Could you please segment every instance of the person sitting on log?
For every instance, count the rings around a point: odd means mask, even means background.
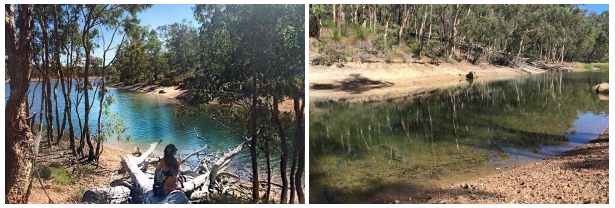
[[[181,163],[181,159],[176,159],[175,156],[179,150],[172,144],[170,144],[165,147],[164,156],[158,163],[156,167],[155,176],[154,180],[155,184],[161,184],[163,190],[164,196],[175,190],[180,190],[180,181],[178,180],[179,172],[179,167]],[[154,191],[156,195],[161,195],[156,193],[156,189]]]

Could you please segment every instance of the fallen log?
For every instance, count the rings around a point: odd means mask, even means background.
[[[126,203],[130,202],[130,197],[131,191],[128,187],[122,186],[116,186],[114,187],[100,188],[86,191],[82,198],[82,203],[113,204],[117,204]],[[142,181],[149,181],[148,177],[139,169],[138,165],[144,162],[147,158],[161,142],[163,140],[158,140],[160,141],[150,144],[150,148],[139,157],[135,157],[129,154],[123,157],[121,162],[123,170],[129,173],[132,181],[137,181],[139,177]],[[144,184],[139,187],[133,187],[136,188],[140,188],[139,193],[146,189],[147,184]],[[151,189],[153,182],[153,180],[149,186],[149,189]]]
[[[82,203],[107,203],[116,204],[133,202],[130,196],[139,196],[143,199],[143,203],[166,203],[177,204],[190,202],[192,193],[197,193],[194,198],[201,199],[208,193],[214,193],[207,190],[212,187],[219,175],[218,174],[223,172],[234,157],[239,154],[247,143],[243,142],[235,149],[225,154],[214,163],[211,168],[207,168],[209,171],[193,179],[183,183],[184,187],[180,190],[172,192],[164,197],[158,197],[153,195],[153,177],[144,173],[138,165],[148,161],[148,157],[158,145],[161,141],[151,144],[149,149],[139,157],[135,157],[130,154],[123,156],[121,162],[123,167],[129,175],[134,187],[130,188],[122,186],[109,187],[90,190],[85,193],[82,199]],[[205,147],[197,151],[202,151]],[[207,167],[207,163],[203,166]],[[205,190],[198,190],[200,188]]]
[[[99,188],[97,189],[89,190],[85,192],[82,198],[82,202],[86,203],[99,204],[121,204],[126,203],[130,201],[130,194],[131,190],[127,187],[123,186],[117,186],[113,187]]]

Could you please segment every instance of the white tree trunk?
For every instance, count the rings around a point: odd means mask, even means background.
[[[154,203],[177,204],[189,203],[189,201],[192,197],[188,198],[189,193],[198,193],[195,198],[204,198],[203,194],[209,194],[208,189],[210,186],[226,168],[233,158],[241,152],[246,144],[246,142],[241,143],[238,147],[225,154],[214,163],[211,168],[205,168],[211,170],[189,181],[183,183],[184,187],[180,190],[172,192],[164,197],[157,197],[153,195],[153,181],[150,176],[145,174],[138,165],[148,162],[148,157],[154,150],[162,140],[161,140],[150,145],[150,147],[144,154],[139,157],[135,157],[131,155],[127,155],[123,157],[121,162],[123,167],[129,175],[134,186],[131,189],[123,186],[119,186],[95,189],[87,191],[82,198],[82,202],[87,203],[108,203],[113,204],[128,203],[132,191],[136,191],[132,195],[139,195],[144,199],[143,202],[150,204]],[[200,187],[208,187],[201,191],[195,191]]]

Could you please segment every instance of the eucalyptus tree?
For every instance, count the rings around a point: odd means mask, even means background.
[[[497,63],[504,59],[511,59],[505,62],[511,63],[512,59],[533,58],[549,62],[578,61],[607,61],[608,11],[599,15],[582,9],[577,5],[511,5],[507,4],[475,5],[454,4],[450,5],[310,5],[310,18],[317,22],[324,22],[320,27],[328,28],[332,37],[337,34],[348,35],[348,30],[342,25],[362,23],[363,28],[369,27],[372,34],[370,38],[375,49],[380,50],[388,50],[391,43],[389,36],[390,31],[397,31],[397,39],[399,46],[410,46],[410,51],[419,57],[424,54],[431,58],[466,60],[476,64],[482,55],[486,61]],[[319,28],[319,32],[311,31],[310,37],[327,36],[320,33],[323,29]],[[343,13],[350,13],[349,19],[344,17]],[[365,35],[357,32],[356,37]],[[319,39],[326,43],[327,39]],[[334,41],[339,42],[339,36]]]
[[[5,49],[7,53],[8,62],[6,62],[10,79],[9,84],[11,90],[5,110],[6,114],[5,119],[5,144],[6,148],[5,159],[5,203],[27,203],[30,192],[31,186],[32,171],[34,167],[33,162],[36,157],[38,141],[32,135],[29,125],[26,120],[27,97],[31,72],[32,48],[33,10],[33,5],[18,5],[15,13],[15,5],[9,4],[5,4]]]
[[[83,73],[84,105],[84,122],[83,129],[81,133],[81,138],[86,140],[89,149],[87,157],[87,161],[92,161],[96,159],[96,155],[94,149],[91,139],[89,120],[91,106],[89,93],[90,79],[89,81],[90,70],[92,66],[92,61],[91,52],[97,46],[93,39],[100,34],[98,27],[103,26],[111,26],[119,24],[122,18],[127,13],[132,17],[136,16],[136,13],[149,6],[146,5],[98,5],[88,4],[81,7],[82,19],[81,40],[85,55],[85,60]],[[82,152],[81,147],[78,151]]]

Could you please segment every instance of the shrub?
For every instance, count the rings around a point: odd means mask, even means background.
[[[327,44],[323,42],[323,43],[319,44],[319,45],[318,49],[319,53],[324,54],[320,57],[317,57],[311,60],[312,64],[316,65],[320,65],[323,64],[329,66],[330,66],[336,63],[341,64],[345,63],[347,60],[347,54],[343,51],[345,51],[345,49],[344,45],[338,44]]]
[[[513,57],[512,56],[500,53],[496,53],[491,56],[489,62],[495,65],[499,65],[506,66],[510,65],[513,59]]]
[[[49,167],[40,167],[40,166],[36,168],[36,170],[40,176],[41,178],[46,180],[51,179],[51,171]]]
[[[55,183],[62,185],[67,185],[76,182],[76,177],[70,173],[63,167],[61,163],[56,162],[52,162],[49,166],[45,167],[40,167],[40,166],[36,168],[41,178],[46,180],[53,179]]]
[[[62,185],[66,185],[74,183],[76,180],[76,178],[65,169],[64,168],[60,168],[50,167],[51,172],[51,176],[53,177],[55,183]]]
[[[420,46],[420,42],[418,41],[416,41],[412,44],[411,51],[414,55],[418,55],[421,49]]]
[[[389,47],[384,44],[384,35],[382,34],[377,34],[372,40],[372,45],[378,50],[383,51],[387,49]]]
[[[321,22],[321,24],[322,22],[321,27],[326,28],[330,28],[334,27],[334,21],[333,23],[332,19],[322,19]]]
[[[355,37],[359,40],[366,40],[367,38],[366,32],[364,28],[359,24],[355,24],[353,27],[353,29],[355,33]]]
[[[342,36],[341,35],[339,31],[338,32],[337,28],[334,28],[331,34],[331,35],[330,39],[335,42],[337,43],[337,42],[341,41]]]

